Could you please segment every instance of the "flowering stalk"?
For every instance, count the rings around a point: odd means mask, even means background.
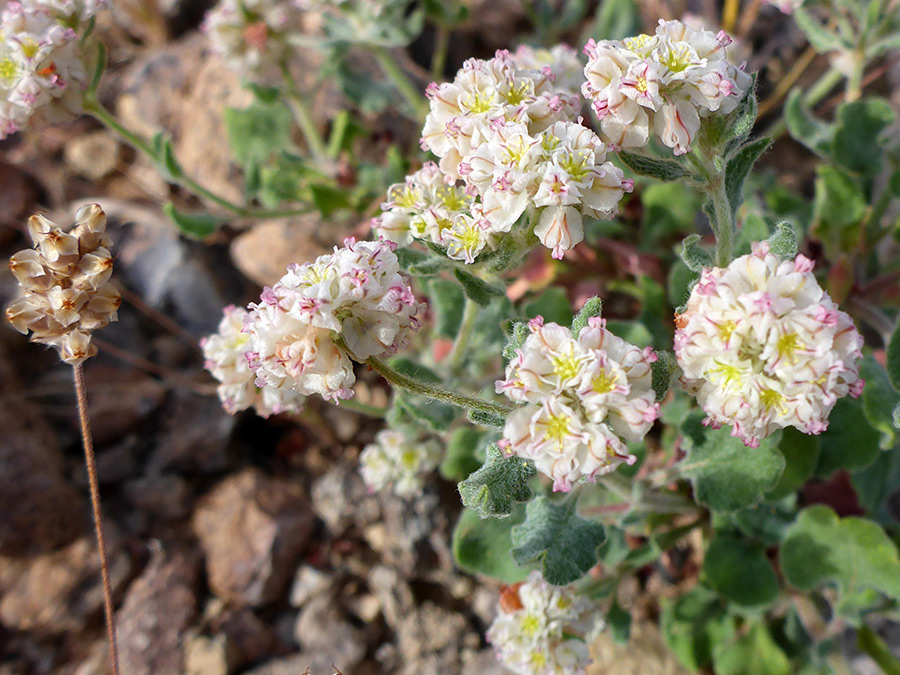
[[[466,353],[470,336],[479,312],[479,305],[466,296],[463,314],[458,332],[453,344],[451,351],[447,358],[448,369],[451,375],[459,371]]]
[[[241,217],[260,219],[275,218],[303,214],[309,211],[308,207],[289,209],[258,209],[237,204],[207,189],[191,177],[181,173],[180,175],[167,177],[169,181],[206,199]],[[83,102],[84,111],[137,150],[145,154],[155,161],[159,161],[158,154],[147,140],[127,128],[118,121],[112,113],[101,104],[93,91],[85,94]]]
[[[512,411],[510,407],[490,402],[480,398],[449,391],[440,387],[428,384],[407,376],[393,369],[383,361],[375,357],[369,357],[366,362],[371,368],[380,374],[391,384],[412,393],[419,394],[431,399],[448,403],[455,406],[469,410],[474,410],[496,416],[505,417]]]
[[[282,64],[285,100],[303,136],[309,150],[318,164],[327,163],[329,154],[324,141],[315,124],[310,111],[286,64]]]
[[[716,239],[716,264],[720,267],[726,267],[731,261],[733,257],[734,215],[726,191],[724,170],[714,175],[704,190],[712,201],[714,221],[712,224]]]
[[[422,121],[428,112],[428,103],[416,87],[412,84],[407,76],[398,65],[393,57],[385,47],[374,45],[370,47],[373,55],[384,73],[393,85],[403,97],[411,109],[415,121]]]
[[[77,363],[72,365],[82,441],[88,475],[93,518],[100,562],[104,601],[104,607],[113,675],[120,675],[116,631],[108,558],[103,527],[98,478],[91,431],[87,408],[87,398],[82,363]]]

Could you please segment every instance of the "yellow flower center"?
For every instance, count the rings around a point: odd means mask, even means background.
[[[528,88],[528,81],[521,83],[517,86],[511,86],[503,95],[509,105],[517,105],[526,99]]]
[[[626,48],[632,51],[639,51],[648,44],[651,39],[651,36],[647,34],[641,34],[637,36],[626,38],[623,42]]]
[[[601,371],[597,376],[592,379],[591,385],[593,391],[599,394],[605,394],[613,391],[616,385],[618,377],[615,373],[611,374],[602,369]]]
[[[420,196],[419,191],[410,186],[403,186],[392,191],[391,198],[399,207],[408,209],[416,206]]]
[[[589,172],[588,161],[590,157],[590,153],[586,150],[579,150],[573,153],[567,153],[560,163],[561,168],[576,181],[580,181],[584,179]]]
[[[720,339],[724,342],[728,342],[732,334],[737,326],[736,322],[730,320],[719,324],[717,328]]]
[[[638,92],[642,93],[646,93],[649,88],[649,82],[645,76],[637,76],[634,87]]]
[[[553,369],[553,374],[564,380],[574,378],[578,374],[580,363],[579,359],[574,355],[574,350],[570,348],[569,353],[556,357],[552,357]]]
[[[7,59],[0,60],[0,80],[9,81],[16,77],[18,73],[18,67],[12,60],[7,58]]]
[[[767,412],[774,407],[778,407],[780,411],[784,409],[783,403],[786,398],[780,393],[771,389],[763,389],[760,395],[760,399],[764,406]]]
[[[407,469],[414,469],[417,464],[418,454],[412,449],[408,449],[402,453],[400,458],[402,466]]]
[[[20,42],[21,49],[23,54],[26,58],[31,59],[35,57],[39,49],[39,44],[34,40],[30,38],[26,38]]]
[[[666,67],[669,71],[677,73],[684,71],[687,67],[691,65],[691,59],[689,47],[683,44],[677,47],[669,49],[666,54],[661,60],[661,64]]]
[[[481,114],[490,111],[492,107],[493,95],[491,92],[475,92],[462,102],[464,107],[468,109],[471,114]]]
[[[562,446],[562,442],[569,432],[569,418],[564,415],[552,415],[552,413],[546,423],[546,434],[547,438],[553,441],[558,445]]]
[[[722,377],[725,385],[734,383],[735,384],[740,385],[742,381],[742,374],[740,368],[734,365],[723,363],[715,360],[717,367],[709,370],[709,376],[718,375]]]
[[[482,240],[480,229],[473,223],[463,228],[462,231],[457,234],[457,239],[464,250],[471,252],[478,248]]]
[[[540,621],[539,617],[533,614],[527,614],[521,621],[521,629],[523,633],[530,637],[536,634],[540,627]]]
[[[452,211],[460,211],[464,209],[467,204],[462,192],[452,187],[447,186],[442,188],[438,192],[438,197],[445,208]]]
[[[504,163],[511,164],[518,164],[526,155],[530,148],[530,144],[526,142],[524,138],[518,137],[504,148]]]
[[[796,333],[788,333],[778,338],[776,346],[779,356],[787,358],[792,364],[795,360],[795,353],[804,347],[804,345]]]

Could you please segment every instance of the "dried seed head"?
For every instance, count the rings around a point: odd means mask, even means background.
[[[17,330],[24,334],[32,332],[31,340],[56,347],[63,361],[74,365],[95,354],[97,349],[90,342],[90,333],[116,319],[116,313],[121,303],[119,293],[109,282],[112,271],[113,259],[109,249],[111,239],[105,234],[106,216],[98,204],[83,206],[76,214],[75,227],[66,233],[50,220],[39,214],[29,218],[28,226],[35,248],[22,250],[11,257],[9,265],[23,292],[5,309],[7,318]]]

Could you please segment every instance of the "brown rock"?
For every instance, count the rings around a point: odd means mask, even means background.
[[[317,596],[306,603],[298,616],[295,628],[295,638],[305,653],[314,654],[326,663],[333,663],[343,671],[350,672],[363,658],[367,650],[364,632],[350,623],[337,604],[334,598],[329,596]]]
[[[91,180],[96,181],[113,172],[118,162],[118,145],[116,139],[105,131],[99,131],[74,137],[64,148],[66,162],[79,174]]]
[[[166,387],[158,380],[137,370],[125,369],[107,366],[97,363],[91,363],[84,369],[88,395],[88,408],[95,444],[99,446],[115,441],[134,428],[138,423],[149,415],[161,404],[166,393]]]
[[[84,536],[58,551],[29,558],[0,558],[0,620],[8,627],[24,631],[51,632],[82,631],[86,622],[101,612],[103,601],[99,559],[93,536]],[[122,587],[131,570],[130,556],[123,550],[115,529],[106,523],[106,540],[110,562],[110,575],[114,593]]]
[[[201,502],[194,514],[193,527],[206,557],[206,567],[210,587],[217,596],[240,605],[259,606],[281,598],[300,552],[305,546],[312,530],[313,518],[308,500],[296,485],[287,481],[268,478],[256,469],[247,469],[222,480]]]
[[[244,275],[261,286],[272,285],[284,275],[288,265],[294,263],[302,264],[328,252],[333,242],[323,230],[322,224],[318,217],[311,214],[287,220],[274,220],[261,223],[237,237],[231,244],[231,256],[236,265]]]
[[[182,645],[185,633],[195,613],[195,586],[197,565],[195,557],[181,552],[166,553],[157,549],[141,576],[130,585],[126,598],[116,616],[121,669],[130,675],[184,675]]]

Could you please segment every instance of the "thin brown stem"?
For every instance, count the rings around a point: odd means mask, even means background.
[[[92,434],[88,415],[86,390],[82,365],[77,363],[73,368],[73,373],[81,432],[89,483],[93,518],[100,562],[104,599],[104,607],[113,675],[120,675],[112,592],[109,574],[109,566],[103,528],[98,479],[93,447]]]
[[[114,282],[114,284],[124,300],[134,306],[134,308],[156,322],[173,334],[178,337],[186,344],[196,351],[201,352],[197,338],[176,322],[162,312],[151,306],[147,303],[138,295],[126,288],[123,284]]]

